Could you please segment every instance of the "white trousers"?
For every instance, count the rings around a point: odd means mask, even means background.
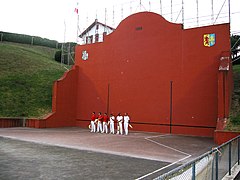
[[[103,122],[103,128],[102,133],[106,132],[107,134],[108,132],[107,122]]]
[[[110,121],[110,133],[113,133],[114,135],[114,121]]]
[[[117,134],[119,134],[119,132],[122,136],[123,132],[122,122],[118,122],[118,129]]]
[[[125,135],[128,135],[128,129],[129,123],[128,122],[124,122],[124,127]]]
[[[96,130],[95,122],[93,121],[91,121],[91,132],[95,132]]]
[[[99,121],[98,120],[97,127],[97,132],[102,132],[102,123]]]

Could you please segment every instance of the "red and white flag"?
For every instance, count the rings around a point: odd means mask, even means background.
[[[77,5],[74,10],[75,13],[78,14],[78,2]]]

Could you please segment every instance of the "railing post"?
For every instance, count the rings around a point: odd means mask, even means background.
[[[240,143],[239,139],[240,139],[239,136],[237,140],[238,142],[238,165],[240,165],[240,160],[239,162],[240,156]]]
[[[231,145],[231,141],[229,144],[229,175],[231,175],[231,148],[232,150]]]
[[[26,127],[26,117],[23,117],[23,122],[22,127]]]
[[[217,150],[216,153],[216,165],[215,163],[216,171],[216,180],[218,180],[218,154],[219,154]]]
[[[196,173],[195,168],[196,170],[196,165],[195,160],[192,165],[192,180],[195,180]]]

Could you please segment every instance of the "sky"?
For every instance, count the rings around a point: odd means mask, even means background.
[[[84,31],[95,19],[112,27],[116,28],[119,23],[125,18],[131,14],[143,11],[150,11],[160,14],[169,21],[176,23],[184,23],[184,28],[189,28],[214,24],[226,23],[229,22],[228,9],[228,0],[148,0],[84,0],[86,1],[80,0],[1,0],[0,5],[0,31],[1,31],[38,36],[61,42],[77,42],[77,35]],[[231,34],[236,34],[240,35],[240,0],[230,0],[231,24]],[[78,8],[78,14],[74,12],[74,8]],[[182,1],[184,4],[184,11],[182,11]]]

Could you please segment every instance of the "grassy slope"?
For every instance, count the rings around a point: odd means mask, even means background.
[[[39,117],[51,111],[51,103],[52,89],[53,81],[61,77],[65,70],[61,65],[53,60],[53,57],[56,50],[48,48],[42,47],[8,43],[0,43],[0,117],[18,117],[22,116],[31,117]]]
[[[240,65],[235,65],[234,67],[233,65],[234,85],[234,89],[232,101],[231,114],[230,121],[227,126],[226,129],[227,130],[236,131],[240,131]]]

